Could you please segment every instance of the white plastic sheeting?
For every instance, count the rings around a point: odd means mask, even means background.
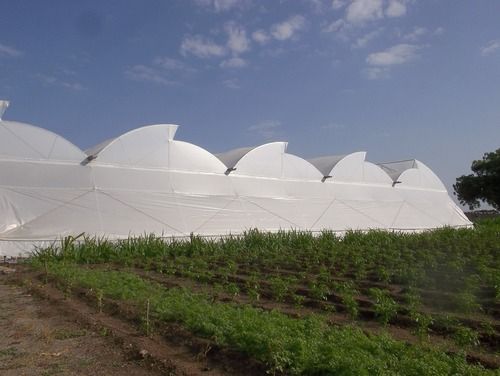
[[[341,232],[350,229],[392,229],[404,231],[417,231],[444,226],[470,226],[470,222],[450,198],[442,183],[430,169],[418,161],[394,165],[389,164],[376,165],[365,161],[366,152],[359,152],[340,157],[323,157],[309,161],[286,152],[287,142],[275,142],[252,148],[242,148],[216,156],[198,146],[174,139],[177,125],[165,124],[142,127],[103,143],[85,153],[61,137],[43,129],[16,122],[0,121],[0,255],[15,256],[28,253],[36,246],[44,245],[66,236],[84,233],[114,239],[154,232],[161,236],[216,235],[236,234],[252,228],[273,231],[288,229],[319,231],[327,229]]]

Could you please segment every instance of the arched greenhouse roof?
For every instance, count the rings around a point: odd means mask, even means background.
[[[223,163],[208,151],[196,145],[174,139],[178,126],[173,124],[158,124],[141,127],[126,133],[116,138],[107,141],[89,150],[87,159],[90,163],[104,165],[131,166],[149,168],[157,168],[182,171],[222,173],[226,170]]]
[[[224,153],[217,154],[218,158],[223,161],[228,169],[227,172],[233,175],[292,179],[315,180],[321,180],[321,175],[317,169],[307,161],[302,158],[286,152],[288,142],[273,142],[255,147],[247,147],[235,149]]]
[[[3,159],[18,160],[44,160],[63,161],[80,162],[86,158],[85,153],[76,146],[64,138],[48,130],[24,123],[11,121],[0,120],[0,157]]]

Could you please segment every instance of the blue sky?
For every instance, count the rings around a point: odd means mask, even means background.
[[[367,150],[369,161],[378,162],[416,158],[429,165],[442,179],[450,190],[456,177],[469,171],[471,161],[500,146],[500,0],[419,0],[178,0],[50,1],[2,0],[0,16],[0,99],[10,99],[11,105],[4,118],[32,123],[59,133],[83,149],[142,125],[157,123],[175,123],[181,125],[176,138],[197,144],[213,152],[272,141],[289,141],[289,152],[305,157]]]

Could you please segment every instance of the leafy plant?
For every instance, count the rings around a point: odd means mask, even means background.
[[[240,288],[239,287],[236,283],[232,282],[230,282],[225,285],[224,284],[224,288],[231,296],[235,297],[238,296],[240,292]]]
[[[457,308],[460,312],[471,313],[477,311],[481,309],[481,305],[477,301],[475,294],[472,292],[467,290],[462,292],[455,294],[453,298]]]
[[[340,283],[335,284],[335,289],[341,298],[342,302],[345,306],[347,312],[352,319],[357,319],[359,312],[359,307],[357,302],[356,297],[359,293],[355,287],[354,283],[351,281],[345,281]]]
[[[290,293],[291,283],[293,282],[290,278],[278,277],[273,277],[269,279],[271,291],[276,301],[283,302],[288,294]]]
[[[245,284],[246,289],[247,293],[252,300],[257,302],[260,298],[260,285],[258,276],[256,274],[252,274],[247,280]]]
[[[410,311],[410,317],[415,324],[415,328],[413,332],[422,340],[429,338],[429,334],[430,326],[434,323],[432,316],[427,314],[414,311]]]
[[[382,324],[387,325],[391,319],[397,315],[398,305],[390,296],[387,291],[382,290],[377,288],[371,288],[369,291],[371,296],[374,300],[374,305],[375,313]]]
[[[324,283],[316,281],[314,281],[309,284],[309,288],[311,293],[311,295],[314,299],[326,301],[328,300],[328,297],[331,293],[330,288]]]
[[[298,308],[302,307],[304,303],[305,299],[306,298],[302,295],[300,295],[295,293],[292,295],[292,299],[295,307]]]
[[[453,336],[454,341],[460,346],[465,348],[478,346],[480,344],[479,337],[478,333],[472,329],[461,325],[458,325],[455,329]]]

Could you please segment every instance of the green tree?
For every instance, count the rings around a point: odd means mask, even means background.
[[[500,148],[493,152],[485,153],[482,159],[473,161],[471,169],[474,174],[464,175],[456,179],[456,183],[453,187],[458,198],[461,204],[468,205],[471,210],[480,206],[481,201],[485,202],[500,211]]]

